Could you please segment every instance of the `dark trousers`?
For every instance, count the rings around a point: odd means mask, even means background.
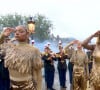
[[[73,74],[73,65],[70,61],[68,64],[69,76],[70,84],[72,84]]]
[[[10,90],[10,85],[9,72],[7,68],[4,68],[5,75],[2,76],[0,73],[0,90]]]
[[[54,80],[54,74],[55,70],[45,70],[45,80],[47,87],[47,88],[52,89],[53,88]]]
[[[58,69],[59,77],[60,85],[61,87],[65,87],[66,85],[65,86],[66,82],[66,70],[68,69]]]
[[[90,62],[88,65],[89,71],[89,73],[91,73],[92,65],[94,63]]]

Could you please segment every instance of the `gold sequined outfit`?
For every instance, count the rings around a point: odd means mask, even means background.
[[[73,71],[73,90],[86,90],[87,85],[86,82],[87,84],[86,80],[86,76],[88,72],[85,71],[86,66],[84,66],[88,64],[88,60],[87,55],[82,51],[78,50],[74,52],[71,58],[71,62],[74,64]]]
[[[33,75],[35,75],[34,71],[40,68],[41,70],[41,57],[40,53],[38,49],[26,43],[20,43],[16,45],[9,43],[4,44],[2,45],[2,49],[5,49],[6,51],[5,63],[5,67],[8,67],[10,75],[11,85],[13,89],[14,90],[40,90],[38,89],[37,88],[38,81],[36,81],[36,76]]]
[[[94,58],[92,71],[91,73],[90,78],[91,87],[92,85],[93,89],[94,90],[100,90],[100,47],[96,46],[96,47],[93,53],[93,60]]]

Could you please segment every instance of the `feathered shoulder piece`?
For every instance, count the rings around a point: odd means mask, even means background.
[[[9,52],[7,52],[5,59],[5,66],[11,69],[17,70],[18,72],[23,73],[31,73],[30,70],[31,72],[31,67],[35,68],[39,68],[39,65],[41,61],[41,55],[38,49],[28,44],[21,43],[23,44],[19,44],[13,47],[11,51],[10,49]]]

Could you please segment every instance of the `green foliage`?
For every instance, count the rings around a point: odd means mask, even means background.
[[[39,40],[39,41],[43,41],[50,38],[50,33],[53,26],[51,23],[52,22],[45,17],[45,16],[38,14],[37,13],[34,17],[34,19],[36,23],[35,35],[34,33],[32,36],[32,38],[35,38]],[[16,13],[14,15],[10,14],[4,16],[0,16],[0,29],[2,29],[2,27],[15,27],[19,25],[27,25],[27,23],[29,16],[25,16],[19,15]]]
[[[2,16],[0,16],[0,26],[2,23],[4,27],[12,27],[19,26],[17,25],[24,23],[22,22],[24,18],[26,20],[27,18],[27,17],[16,14],[13,15],[9,14],[8,15]],[[25,21],[25,22],[26,22],[26,21]]]
[[[45,16],[37,14],[36,16],[35,14],[34,20],[35,18],[36,26],[36,32],[35,30],[36,34],[35,32],[34,37],[37,37],[41,40],[39,41],[43,41],[50,38],[50,33],[53,26],[51,23],[52,22],[45,17]]]

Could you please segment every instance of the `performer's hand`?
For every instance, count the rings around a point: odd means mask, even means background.
[[[46,60],[51,60],[51,57],[50,57]]]
[[[9,36],[13,31],[14,33],[14,29],[9,27],[5,28],[3,31],[3,35],[5,36]]]
[[[93,34],[93,37],[98,37],[99,34],[100,36],[100,30],[99,30]]]

